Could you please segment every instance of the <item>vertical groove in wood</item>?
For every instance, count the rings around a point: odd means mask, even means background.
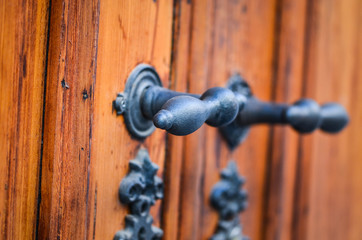
[[[48,19],[48,1],[0,1],[0,133],[0,239],[35,239],[36,229],[39,171],[41,144],[44,76]]]
[[[47,6],[47,21],[46,42],[46,49],[44,65],[44,82],[43,99],[42,120],[42,124],[41,143],[40,158],[39,171],[38,186],[37,191],[38,189],[37,198],[37,210],[36,208],[37,214],[36,225],[35,229],[36,233],[35,238],[39,240],[39,230],[40,214],[41,194],[42,172],[43,161],[44,145],[44,136],[45,116],[46,94],[48,66],[49,46],[49,40],[50,33],[49,35],[50,23],[50,18],[51,0],[49,0],[49,4]]]

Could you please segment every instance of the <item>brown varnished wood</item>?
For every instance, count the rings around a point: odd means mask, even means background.
[[[155,66],[166,87],[169,74],[171,45],[172,15],[172,3],[168,1],[95,1],[91,2],[73,1],[56,1],[52,4],[48,70],[47,98],[45,122],[41,212],[40,216],[39,235],[40,239],[112,239],[116,231],[124,228],[124,218],[128,209],[118,201],[118,188],[119,184],[128,171],[128,162],[136,156],[137,150],[141,147],[147,148],[153,161],[160,166],[159,176],[163,176],[163,169],[165,154],[165,134],[161,131],[157,131],[143,143],[131,139],[125,127],[122,117],[118,117],[112,110],[112,103],[118,92],[122,92],[129,73],[139,63],[144,62]],[[160,203],[152,210],[156,225],[160,225],[159,221]]]
[[[295,239],[360,239],[362,235],[362,230],[360,226],[360,220],[362,216],[361,199],[362,194],[361,179],[362,164],[360,160],[362,158],[360,127],[362,112],[360,92],[362,88],[361,80],[362,76],[361,68],[362,44],[361,26],[362,16],[362,5],[360,1],[349,0],[329,2],[325,1],[311,1],[309,13],[307,54],[306,63],[306,80],[305,95],[314,98],[321,102],[333,100],[346,106],[351,118],[350,124],[345,131],[335,136],[318,133],[302,139],[300,176],[298,193],[300,203],[295,210]]]
[[[231,159],[236,160],[241,174],[247,178],[245,186],[249,193],[249,206],[241,217],[245,234],[252,239],[338,239],[359,240],[362,235],[360,224],[362,216],[362,160],[360,129],[362,117],[362,24],[362,4],[359,0],[307,1],[275,0],[271,1],[251,0],[176,1],[158,0],[132,0],[122,1],[100,0],[85,1],[56,0],[52,1],[0,1],[0,158],[0,239],[112,239],[116,231],[124,228],[124,218],[129,210],[118,201],[118,186],[128,171],[129,160],[134,158],[139,148],[147,148],[153,161],[161,167],[158,174],[165,181],[165,199],[151,209],[155,225],[161,226],[165,233],[164,239],[207,239],[214,233],[217,222],[217,213],[210,207],[209,198],[212,187],[219,179],[219,173]],[[206,126],[186,137],[168,136],[161,130],[156,130],[146,141],[137,141],[131,138],[125,127],[123,119],[112,110],[112,102],[118,92],[122,92],[129,74],[138,63],[148,63],[155,67],[165,87],[184,92],[201,93],[211,87],[224,86],[231,75],[239,73],[249,82],[255,95],[262,100],[290,103],[303,96],[315,99],[321,103],[332,100],[344,104],[351,116],[350,126],[336,137],[317,132],[311,135],[299,136],[291,128],[255,126],[246,141],[234,151],[230,151],[216,129]]]
[[[359,26],[361,4],[356,1],[336,1],[331,3],[326,1],[309,2],[284,0],[271,3],[264,10],[268,20],[260,18],[255,21],[253,17],[264,11],[259,6],[252,15],[240,14],[237,1],[228,1],[192,2],[191,7],[187,5],[178,9],[176,17],[185,21],[185,30],[189,23],[185,19],[191,19],[190,46],[189,52],[184,51],[184,58],[189,57],[188,67],[189,71],[188,81],[189,91],[198,93],[209,87],[226,84],[221,80],[234,70],[243,74],[250,81],[256,96],[264,100],[274,100],[278,102],[292,102],[303,96],[314,98],[321,103],[332,100],[344,104],[352,113],[350,130],[337,137],[316,132],[312,135],[300,137],[291,128],[273,127],[271,142],[268,148],[268,134],[264,127],[255,128],[245,143],[234,153],[229,153],[224,144],[218,137],[216,130],[206,127],[185,138],[184,162],[181,178],[181,194],[179,239],[206,239],[212,234],[217,218],[216,214],[210,209],[207,197],[213,184],[219,179],[216,172],[226,165],[227,159],[236,158],[241,169],[246,171],[251,205],[243,216],[246,233],[254,239],[358,239],[361,235],[358,223],[362,213],[358,203],[361,196],[361,166],[357,159],[361,158],[359,149],[360,139],[357,133],[358,125],[353,119],[360,119],[359,93],[361,37]],[[270,37],[265,42],[274,44],[261,46],[256,39],[263,39],[262,33]],[[260,59],[264,60],[270,68],[261,69],[254,66],[260,64]],[[247,3],[241,7],[246,13],[253,9],[252,4]],[[234,34],[228,29],[238,27],[243,30]],[[224,48],[224,41],[229,43],[229,49]],[[239,70],[239,64],[248,68]],[[263,50],[258,52],[255,46]],[[264,23],[271,23],[268,28]],[[261,135],[254,135],[258,130]]]
[[[49,43],[48,75],[46,93],[44,132],[44,143],[41,191],[40,219],[38,231],[40,239],[83,239],[90,234],[87,232],[92,218],[89,214],[92,207],[88,199],[95,196],[91,189],[92,185],[93,167],[90,154],[92,139],[94,93],[95,83],[98,29],[99,5],[96,1],[85,3],[78,1],[52,1],[51,8]]]
[[[95,239],[111,239],[116,231],[124,227],[124,217],[127,209],[118,202],[118,186],[128,170],[128,162],[135,157],[136,151],[141,147],[146,147],[150,154],[151,160],[160,166],[158,174],[161,178],[164,174],[163,170],[165,155],[165,132],[157,130],[143,143],[131,139],[125,127],[122,117],[118,117],[113,113],[110,105],[117,93],[123,90],[129,73],[138,64],[142,62],[154,65],[165,87],[168,87],[172,36],[172,2],[168,1],[101,1],[101,11],[99,39],[97,80],[99,84],[95,94],[97,100],[95,104],[95,127],[93,132],[96,140],[92,154],[96,160],[95,181],[97,192],[97,213],[93,213],[96,220]],[[151,212],[155,219],[155,224],[160,226],[160,200],[153,208]]]
[[[267,204],[264,235],[265,239],[291,239],[294,209],[295,203],[294,194],[298,155],[299,153],[299,134],[289,127],[282,127],[278,126],[273,128],[270,155],[270,161],[268,169],[267,178],[268,191],[266,196]],[[303,80],[304,54],[306,23],[307,5],[305,1],[293,1],[285,0],[278,3],[277,13],[279,19],[276,23],[276,35],[275,68],[275,84],[273,88],[274,101],[279,102],[293,103],[301,97],[303,86]]]
[[[266,101],[270,101],[272,96],[271,90],[274,86],[273,81],[274,39],[275,41],[276,1],[241,1],[235,4],[229,4],[227,16],[230,20],[230,12],[232,17],[229,24],[227,24],[230,41],[228,47],[228,60],[226,65],[230,75],[238,71],[249,82],[255,95],[259,98]],[[264,204],[265,198],[266,178],[266,166],[268,154],[268,149],[270,134],[268,126],[257,126],[252,129],[248,138],[244,143],[235,150],[227,160],[231,159],[235,159],[238,164],[240,173],[246,177],[247,181],[245,187],[249,194],[249,203],[248,210],[243,213],[241,218],[244,226],[244,233],[252,239],[260,239],[265,215],[265,208]],[[241,24],[237,28],[237,23]]]
[[[43,98],[45,77],[46,49],[48,20],[48,1],[5,1],[0,1],[0,160],[0,239],[36,239],[36,233],[39,176],[42,134]]]
[[[227,80],[232,74],[239,73],[248,79],[253,88],[256,95],[265,100],[271,99],[273,48],[274,36],[275,2],[235,1],[196,1],[191,3],[191,30],[189,34],[190,42],[189,52],[178,53],[189,57],[189,64],[182,67],[188,68],[188,87],[190,92],[201,93],[208,88],[216,86],[225,86]],[[265,170],[267,157],[269,132],[267,127],[258,127],[254,128],[246,143],[233,153],[230,152],[216,130],[210,127],[203,127],[191,135],[185,137],[184,150],[184,159],[181,180],[181,194],[179,239],[208,239],[214,231],[217,223],[217,213],[209,207],[209,197],[212,187],[219,179],[219,171],[232,159],[237,160],[241,173],[247,177],[248,181],[246,185],[250,195],[250,205],[245,215],[244,222],[246,233],[254,239],[260,238],[261,234],[263,214],[263,200],[265,184]],[[183,10],[181,5],[181,19],[189,14],[189,6]],[[184,25],[189,26],[186,20]]]

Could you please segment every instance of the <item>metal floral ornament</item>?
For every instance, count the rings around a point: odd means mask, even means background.
[[[136,158],[130,161],[129,164],[130,171],[126,177],[122,181],[119,188],[119,197],[122,203],[129,205],[130,209],[130,214],[125,217],[125,229],[118,231],[115,235],[114,240],[161,240],[164,232],[159,228],[152,225],[153,219],[149,213],[150,209],[155,203],[156,199],[163,199],[163,182],[156,174],[158,170],[158,166],[150,160],[147,150],[141,149],[138,153]]]
[[[245,182],[245,180],[238,172],[236,163],[233,161],[231,161],[226,168],[221,171],[221,180],[217,183],[213,187],[210,199],[212,206],[218,211],[219,217],[217,228],[214,235],[209,240],[247,240],[250,238],[243,236],[242,229],[239,218],[239,213],[245,210],[247,206],[247,192],[241,188]]]

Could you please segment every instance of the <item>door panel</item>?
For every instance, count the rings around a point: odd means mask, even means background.
[[[0,6],[0,155],[2,160],[0,166],[0,239],[113,239],[114,234],[125,227],[125,217],[129,212],[127,206],[120,203],[118,192],[119,184],[129,171],[129,161],[135,158],[139,149],[146,148],[152,161],[159,166],[158,174],[165,184],[164,199],[151,208],[154,224],[164,230],[164,239],[170,240],[209,239],[215,231],[219,215],[210,206],[209,199],[212,188],[220,179],[220,172],[231,159],[236,161],[240,172],[247,180],[245,187],[249,195],[249,206],[241,216],[244,234],[253,239],[338,239],[359,240],[362,236],[360,225],[362,188],[362,160],[360,125],[362,118],[362,72],[361,68],[362,46],[362,5],[359,0],[309,1],[275,0],[270,1],[254,0],[124,0],[120,1],[104,0],[53,0],[20,2],[2,1]],[[134,140],[127,131],[123,116],[117,116],[111,105],[118,93],[123,92],[129,74],[140,62],[153,65],[159,74],[164,87],[179,91],[201,94],[211,87],[224,87],[232,75],[239,74],[249,82],[255,96],[262,100],[291,103],[302,97],[314,98],[319,103],[330,101],[342,103],[350,114],[351,122],[346,130],[335,136],[318,132],[303,136],[286,127],[254,126],[244,143],[233,151],[229,149],[216,128],[204,126],[193,134],[183,137],[169,135],[158,129],[144,141]]]

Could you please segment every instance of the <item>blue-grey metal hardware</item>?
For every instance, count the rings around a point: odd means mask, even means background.
[[[230,161],[227,167],[221,171],[221,180],[217,183],[214,186],[211,193],[210,200],[212,206],[218,213],[219,217],[218,224],[216,230],[214,234],[209,240],[246,240],[250,239],[243,235],[242,226],[240,223],[239,213],[245,210],[247,206],[247,192],[241,188],[245,182],[245,180],[238,172],[236,163],[234,161]]]
[[[336,133],[340,131],[348,124],[349,120],[348,114],[343,106],[337,103],[327,103],[321,106],[311,99],[302,99],[291,105],[266,102],[261,101],[254,97],[249,86],[238,74],[230,78],[227,87],[235,93],[243,94],[247,99],[242,110],[234,121],[226,126],[219,128],[221,133],[228,143],[229,147],[232,149],[239,145],[247,136],[251,125],[258,124],[290,124],[294,129],[300,133],[310,133],[319,128],[320,129],[325,132],[332,133]]]
[[[114,108],[118,114],[123,114],[127,128],[133,137],[142,140],[154,132],[155,126],[175,135],[187,135],[195,131],[205,123],[215,127],[220,127],[221,132],[231,148],[235,147],[246,137],[250,125],[263,123],[274,124],[288,124],[301,133],[309,133],[318,128],[326,132],[335,133],[343,129],[347,124],[349,120],[347,112],[341,105],[334,103],[329,103],[320,107],[315,101],[308,99],[302,99],[292,105],[280,104],[258,101],[252,94],[249,86],[238,74],[230,78],[227,88],[215,87],[208,90],[201,95],[176,92],[163,88],[159,76],[153,67],[145,64],[140,64],[132,72],[127,81],[124,93],[120,94],[113,103]]]
[[[159,228],[152,225],[153,219],[149,213],[150,209],[155,203],[156,199],[163,199],[163,183],[161,179],[156,176],[158,166],[150,160],[147,150],[143,149],[140,149],[137,155],[137,157],[129,162],[129,166],[130,170],[127,176],[122,181],[119,188],[119,198],[122,203],[129,205],[130,210],[130,214],[125,217],[125,229],[117,232],[114,237],[114,240],[161,240],[164,232]]]

